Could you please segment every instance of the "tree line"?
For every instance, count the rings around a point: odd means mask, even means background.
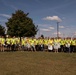
[[[17,10],[17,11],[14,12],[16,13],[12,13],[11,19],[10,17],[6,23],[5,22],[7,29],[7,33],[6,34],[11,36],[12,38],[13,36],[20,37],[24,37],[22,36],[27,37],[34,37],[36,35],[38,30],[38,26],[36,26],[33,22],[33,21],[29,16],[28,18],[29,13],[25,13],[21,10]],[[4,28],[1,24],[0,27],[0,35],[3,36],[5,35],[5,30],[6,32],[5,26]]]

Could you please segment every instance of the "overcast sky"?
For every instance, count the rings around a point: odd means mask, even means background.
[[[69,36],[73,37],[76,36],[76,0],[0,0],[0,24],[4,26],[5,26],[5,22],[7,22],[7,19],[10,18],[12,13],[14,13],[16,12],[14,11],[19,9],[25,12],[26,13],[30,12],[29,13],[29,17],[33,19],[33,22],[36,24],[34,25],[38,25],[39,31],[37,35],[38,36],[40,36],[42,34],[45,36],[49,37],[56,36],[57,30],[57,22],[59,22],[59,32],[60,36],[65,37]]]

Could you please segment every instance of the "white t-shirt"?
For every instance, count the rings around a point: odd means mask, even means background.
[[[53,46],[52,45],[48,45],[48,49],[51,50],[53,50]]]

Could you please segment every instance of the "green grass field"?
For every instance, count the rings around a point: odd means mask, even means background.
[[[23,52],[17,51],[19,52],[0,52],[0,75],[76,75],[76,53],[58,53],[42,52],[26,52],[28,51]]]

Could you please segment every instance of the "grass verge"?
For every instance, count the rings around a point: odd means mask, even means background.
[[[76,54],[74,53],[58,53],[42,52],[0,52],[0,75],[76,75]]]

